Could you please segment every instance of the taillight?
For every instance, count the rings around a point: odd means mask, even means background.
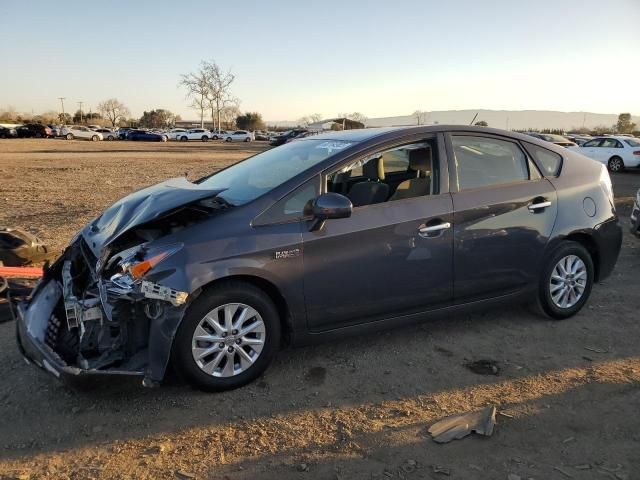
[[[633,151],[633,155],[640,156],[640,150],[636,151]]]

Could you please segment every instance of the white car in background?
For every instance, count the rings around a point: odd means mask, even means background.
[[[181,128],[174,128],[165,133],[167,134],[166,135],[169,140],[177,140],[179,135],[183,133],[187,132],[187,129]]]
[[[224,137],[225,142],[241,141],[246,142],[250,142],[254,140],[253,134],[250,132],[242,130],[237,130],[239,131],[229,132]]]
[[[99,133],[102,134],[104,140],[112,141],[117,139],[118,137],[118,133],[113,130],[106,128],[101,127],[94,130],[94,131]]]
[[[223,130],[218,131],[212,130],[211,133],[212,139],[215,140],[222,139],[229,135],[232,132],[230,132]]]
[[[76,138],[89,140],[96,141],[103,140],[103,135],[84,126],[64,126],[59,134],[64,137],[68,140],[72,140]]]
[[[569,147],[570,150],[576,151],[590,158],[598,161],[604,164],[612,172],[620,172],[626,167],[636,167],[640,166],[640,139],[626,136],[607,136],[603,137],[597,137],[584,143],[584,144],[578,147]]]
[[[212,137],[211,133],[209,130],[198,128],[194,129],[190,129],[177,135],[176,139],[180,141],[196,140],[200,140],[204,142],[209,141]]]

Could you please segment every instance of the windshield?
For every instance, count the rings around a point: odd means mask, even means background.
[[[218,195],[232,205],[241,205],[249,202],[270,191],[299,174],[319,163],[330,156],[354,144],[354,142],[331,140],[319,140],[315,139],[289,143],[258,154],[217,173],[203,180],[201,185],[216,189],[225,190]]]

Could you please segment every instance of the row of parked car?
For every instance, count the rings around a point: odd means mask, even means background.
[[[0,127],[0,138],[42,138],[63,137],[69,140],[78,139],[84,139],[93,141],[108,140],[160,141],[165,142],[169,140],[183,141],[198,140],[202,141],[221,140],[228,142],[250,142],[256,140],[270,140],[268,132],[252,132],[245,130],[228,131],[224,130],[210,130],[202,128],[195,128],[191,129],[177,128],[166,130],[154,130],[127,128],[111,129],[95,125],[83,126],[60,126],[36,124],[26,124],[18,127]]]
[[[539,133],[535,132],[526,132],[527,135],[573,150],[602,163],[612,172],[619,172],[627,168],[633,168],[640,167],[640,139],[629,135],[607,135],[595,137],[588,135],[576,135],[570,134],[566,136]]]

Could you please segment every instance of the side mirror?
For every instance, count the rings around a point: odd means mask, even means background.
[[[351,201],[346,197],[337,193],[325,193],[320,195],[310,202],[310,210],[313,217],[313,222],[310,228],[311,232],[322,228],[326,220],[331,219],[347,218],[351,216],[353,208]]]

